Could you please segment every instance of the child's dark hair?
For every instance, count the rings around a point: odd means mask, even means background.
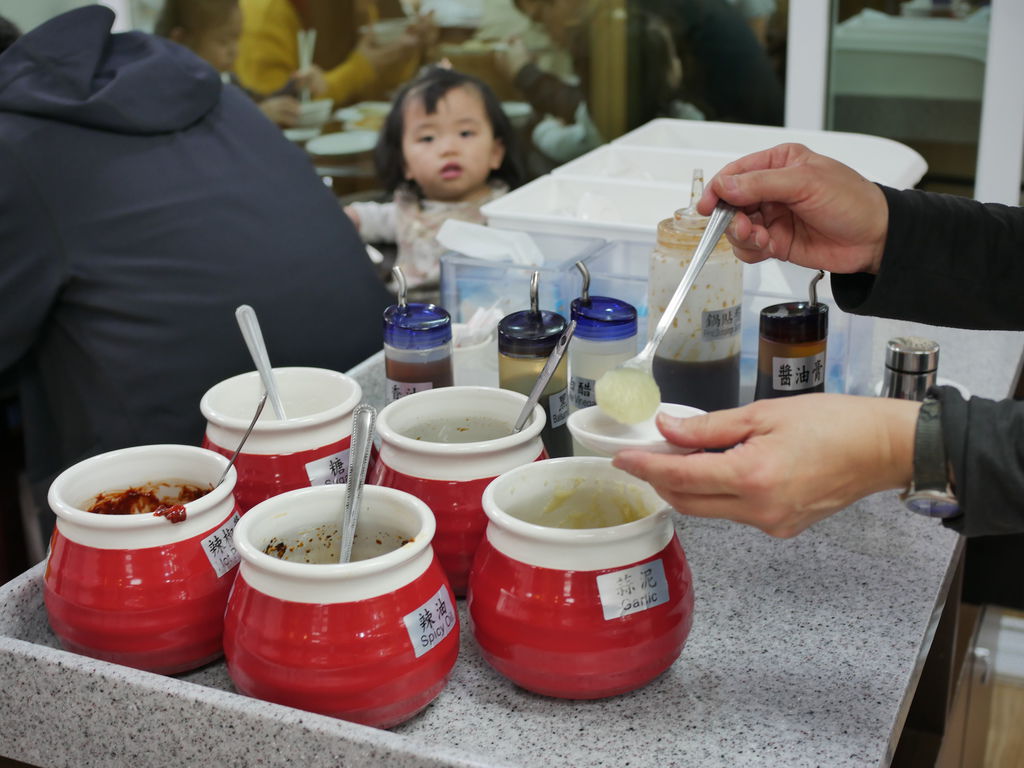
[[[405,178],[405,167],[402,150],[405,106],[411,98],[421,100],[428,114],[435,114],[439,100],[452,90],[459,87],[471,87],[480,94],[494,137],[503,143],[504,156],[501,166],[490,173],[488,180],[501,180],[511,189],[522,184],[522,172],[513,128],[498,99],[491,88],[475,77],[442,67],[432,67],[402,87],[395,97],[387,117],[381,129],[375,151],[375,161],[379,179],[390,193],[404,187],[422,198],[422,192],[416,183]]]
[[[16,25],[4,17],[0,15],[0,54],[4,51],[20,37],[20,31]]]
[[[165,0],[154,28],[154,34],[168,39],[175,28],[180,28],[189,32],[205,29],[225,21],[228,17],[229,12],[238,6],[238,0]]]

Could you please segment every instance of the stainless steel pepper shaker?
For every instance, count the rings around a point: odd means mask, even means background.
[[[936,383],[939,349],[938,343],[932,340],[916,337],[898,337],[889,340],[886,347],[884,376],[881,395],[886,397],[919,401],[923,400],[929,388]]]

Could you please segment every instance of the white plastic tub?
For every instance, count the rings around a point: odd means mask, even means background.
[[[705,181],[709,180],[725,165],[737,157],[736,153],[698,150],[681,150],[632,146],[620,146],[612,144],[600,147],[555,169],[552,174],[556,176],[572,176],[595,177],[611,180],[651,181],[684,185],[690,184],[694,169],[702,168]]]
[[[689,178],[681,185],[647,181],[615,180],[547,174],[486,205],[481,209],[490,226],[534,233],[595,237],[611,240],[654,242],[658,222],[689,203],[690,191]]]
[[[831,131],[804,130],[776,127],[658,118],[612,141],[612,145],[618,147],[646,147],[716,153],[730,153],[737,157],[786,142],[799,142],[817,152],[834,158],[850,166],[870,180],[898,188],[913,187],[927,171],[927,164],[922,156],[910,147],[889,139],[862,134]]]

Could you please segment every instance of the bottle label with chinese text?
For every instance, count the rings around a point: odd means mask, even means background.
[[[814,388],[823,384],[825,376],[825,350],[811,356],[794,358],[788,357],[772,357],[772,389],[779,391],[800,391]]]
[[[656,607],[667,603],[669,599],[669,590],[662,560],[656,559],[633,567],[602,574],[596,577],[604,619],[609,620],[616,619]]]
[[[548,400],[550,419],[550,424],[552,428],[558,428],[565,424],[569,415],[569,394],[568,387],[557,393],[551,395]]]
[[[392,380],[388,378],[386,381],[386,399],[388,404],[408,395],[418,392],[433,389],[433,383],[429,381],[425,382],[408,382]]]
[[[577,410],[596,405],[596,400],[594,392],[595,380],[588,378],[573,376],[570,383],[570,389],[572,406]]]
[[[722,309],[702,311],[701,319],[702,323],[701,336],[703,341],[715,341],[730,338],[739,334],[741,329],[741,304]]]

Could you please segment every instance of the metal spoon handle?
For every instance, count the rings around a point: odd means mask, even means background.
[[[240,453],[259,418],[263,410],[267,400],[267,393],[263,392],[253,417],[223,472],[214,487],[219,486],[224,480]]]
[[[694,252],[693,256],[680,282],[659,321],[651,338],[637,357],[648,361],[652,358],[661,341],[672,324],[683,302],[702,268],[712,253],[738,209],[721,201],[716,206]]]
[[[351,440],[351,459],[347,482],[347,489],[342,531],[340,563],[350,562],[360,507],[362,489],[368,467],[371,444],[375,427],[376,409],[369,404],[360,404],[353,410],[353,422]]]
[[[513,427],[513,432],[519,432],[525,425],[533,411],[544,389],[547,385],[562,358],[576,327],[576,320],[572,319],[569,323],[550,354],[530,393],[526,402]]]
[[[236,318],[248,349],[253,360],[278,419],[285,420],[286,416],[270,363],[261,329],[254,309],[249,305],[241,305],[236,310]]]

